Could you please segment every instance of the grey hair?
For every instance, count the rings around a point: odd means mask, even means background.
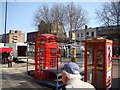
[[[65,73],[68,79],[78,78],[81,79],[81,75],[79,73],[77,74],[71,74],[67,72],[64,70],[61,72]]]

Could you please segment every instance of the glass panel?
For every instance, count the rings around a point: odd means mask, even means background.
[[[56,56],[56,48],[50,48],[50,56]]]
[[[52,66],[56,65],[57,61],[56,62],[57,58],[55,57],[50,57],[50,64],[51,66],[54,65]]]
[[[97,66],[99,67],[103,67],[103,53],[104,53],[103,49],[103,45],[99,45],[98,47],[97,54]]]
[[[103,60],[104,56],[103,58],[104,52],[104,46],[103,45],[99,45],[97,51],[97,73],[96,71],[97,77],[96,75],[97,79],[97,85],[96,83],[97,88],[102,88],[103,86]]]
[[[50,48],[50,67],[54,67],[57,63],[57,56],[56,58],[57,54],[57,50],[56,52],[57,48]]]
[[[94,55],[93,57],[94,52],[93,54],[94,47],[90,45],[89,47],[88,45],[88,50],[87,55],[88,53],[88,61],[87,65],[88,67],[88,71],[87,69],[88,77],[87,75],[88,81],[86,82],[92,83],[93,81],[93,63]]]
[[[56,51],[56,48],[50,48],[50,51]]]
[[[38,53],[39,51],[39,55],[38,58],[40,59],[38,59],[40,62],[40,67],[42,68],[44,66],[45,60],[45,56],[44,52],[45,54],[45,49],[43,45],[40,45],[39,49]]]

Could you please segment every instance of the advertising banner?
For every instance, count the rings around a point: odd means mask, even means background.
[[[107,86],[111,83],[112,79],[112,46],[111,45],[107,45],[107,71],[106,82],[106,86]]]

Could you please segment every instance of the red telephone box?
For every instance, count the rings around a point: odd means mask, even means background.
[[[85,68],[84,73],[85,71],[84,75],[85,77],[84,76],[84,81],[89,82],[95,86],[95,88],[111,88],[112,82],[112,41],[107,39],[105,39],[101,37],[97,37],[95,38],[90,39],[86,40],[85,41]]]
[[[58,46],[56,42],[57,41],[57,37],[51,34],[43,34],[41,35],[37,37],[36,36],[35,51],[35,78],[40,79],[40,70],[42,69],[46,69],[50,67],[57,67],[58,65]]]

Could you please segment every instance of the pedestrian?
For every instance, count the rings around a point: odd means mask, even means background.
[[[12,67],[12,63],[13,59],[12,53],[9,53],[8,60],[8,67]]]
[[[8,56],[8,52],[4,52],[3,54],[2,52],[2,63],[5,64],[7,63]]]
[[[79,88],[79,90],[81,89],[82,90],[83,88],[87,88],[87,90],[95,90],[94,86],[93,86],[89,83],[85,82],[81,80],[81,75],[79,74],[80,72],[79,73],[80,69],[79,67],[76,63],[70,62],[64,65],[64,66],[59,68],[59,70],[62,70],[62,82],[66,84],[67,85],[63,88],[66,90],[68,89],[69,90],[69,88]]]

